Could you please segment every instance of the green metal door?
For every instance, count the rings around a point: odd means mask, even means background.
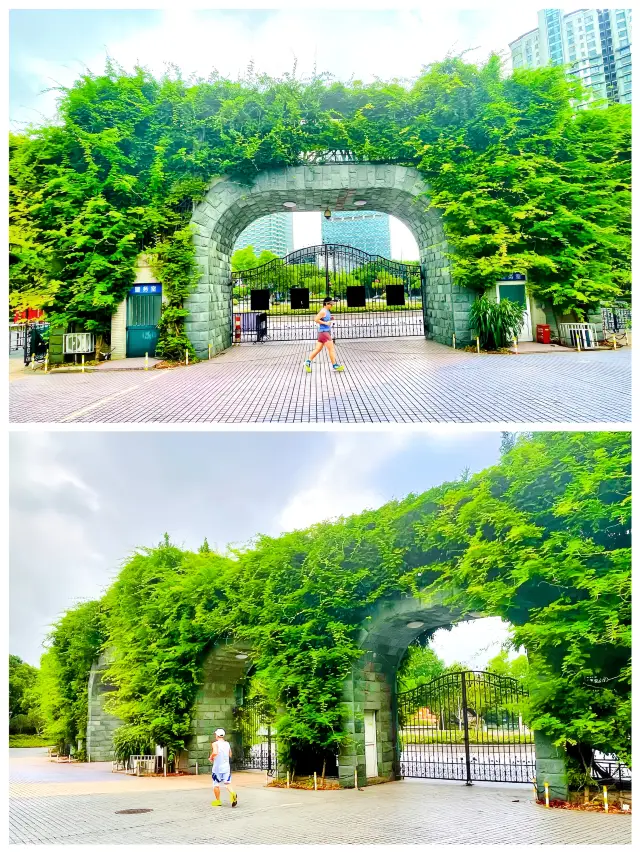
[[[138,357],[143,356],[147,353],[151,356],[155,355],[155,351],[158,338],[158,323],[160,318],[162,301],[161,293],[154,293],[136,292],[128,294],[127,305],[127,357]]]

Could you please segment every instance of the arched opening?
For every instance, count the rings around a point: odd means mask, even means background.
[[[346,730],[350,737],[340,753],[340,781],[343,786],[351,787],[356,777],[359,785],[378,780],[394,780],[406,777],[452,779],[468,784],[478,781],[513,782],[524,784],[536,778],[541,786],[547,780],[555,797],[566,798],[567,784],[564,758],[542,733],[532,732],[526,724],[527,692],[513,677],[462,667],[405,692],[398,689],[398,671],[407,650],[418,638],[431,637],[439,628],[450,628],[464,621],[481,619],[485,614],[463,614],[443,604],[443,597],[433,597],[427,600],[407,596],[382,603],[364,620],[359,640],[363,654],[344,683],[343,698]]]
[[[333,163],[324,165],[300,166],[261,172],[249,186],[223,177],[213,182],[205,198],[194,209],[192,220],[197,259],[201,275],[197,289],[185,304],[191,313],[186,322],[187,332],[199,356],[206,356],[210,347],[217,352],[231,345],[232,292],[230,258],[238,236],[252,222],[266,215],[286,210],[285,204],[294,204],[297,211],[354,211],[359,209],[356,202],[362,202],[370,209],[390,214],[407,225],[417,242],[424,281],[423,311],[425,337],[450,344],[454,333],[461,344],[470,339],[467,316],[474,294],[469,290],[453,285],[447,255],[448,250],[440,213],[429,205],[428,188],[417,169],[394,165],[361,163]]]
[[[243,702],[244,685],[252,666],[250,647],[243,642],[231,641],[214,646],[205,656],[202,666],[201,685],[197,692],[192,712],[190,734],[181,763],[191,772],[210,772],[210,764],[208,760],[214,731],[219,728],[224,729],[235,753],[243,751],[242,728],[238,724],[236,710]]]

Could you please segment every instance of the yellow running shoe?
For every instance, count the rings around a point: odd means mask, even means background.
[[[232,808],[237,807],[238,797],[237,793],[233,792],[231,795],[231,804]]]
[[[215,800],[210,804],[214,807],[221,806],[222,804],[220,800]]]

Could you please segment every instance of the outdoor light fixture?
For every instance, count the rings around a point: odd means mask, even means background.
[[[294,208],[297,206],[295,202],[288,201],[283,203],[283,206],[287,208]]]
[[[243,660],[248,658],[248,655],[243,653],[240,653],[235,655],[236,659]]]
[[[354,206],[362,207],[362,206],[366,205],[367,202],[364,200],[358,200],[354,201]]]
[[[408,623],[407,622],[407,627],[412,629],[416,628],[420,628],[424,626],[424,623],[420,621],[413,621]]]
[[[328,207],[324,212],[324,216],[327,220],[331,218],[331,211]]]

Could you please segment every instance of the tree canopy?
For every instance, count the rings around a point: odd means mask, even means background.
[[[9,654],[9,729],[11,733],[32,733],[36,731],[40,724],[38,693],[35,689],[39,670],[17,656]]]
[[[258,170],[300,164],[308,151],[350,150],[357,160],[412,165],[421,171],[429,187],[430,203],[441,211],[451,251],[453,281],[482,293],[505,273],[527,272],[531,291],[559,311],[581,315],[604,300],[628,294],[630,279],[630,108],[624,105],[578,110],[571,105],[585,100],[578,82],[567,79],[563,68],[519,70],[505,77],[497,55],[481,67],[453,58],[430,66],[414,82],[337,83],[322,75],[302,81],[289,74],[278,80],[251,73],[243,80],[229,81],[212,72],[208,79],[183,79],[176,68],[159,79],[141,67],[129,74],[110,61],[102,75],[83,74],[72,87],[60,90],[57,120],[10,137],[10,301],[15,308],[45,308],[49,317],[102,333],[133,280],[134,259],[141,250],[157,252],[157,269],[169,301],[160,339],[170,351],[185,345],[183,300],[194,284],[194,251],[186,230],[194,206],[215,176],[229,175],[249,182]],[[167,255],[171,255],[171,274],[162,274]]]
[[[80,732],[86,718],[86,687],[90,663],[101,647],[109,648],[114,660],[106,676],[116,688],[109,696],[112,709],[126,722],[116,735],[124,744],[166,744],[171,752],[183,748],[206,653],[218,642],[242,639],[251,643],[257,675],[269,688],[272,705],[282,708],[277,727],[287,761],[306,746],[335,749],[346,736],[341,727],[341,683],[361,653],[356,637],[377,602],[408,593],[419,596],[437,591],[462,612],[499,616],[512,624],[514,648],[526,647],[531,669],[531,725],[551,735],[577,763],[593,749],[616,753],[627,763],[630,759],[630,440],[628,433],[542,433],[520,437],[493,468],[360,514],[276,537],[263,536],[227,557],[203,547],[196,553],[178,549],[167,538],[156,547],[135,552],[101,602],[81,605],[60,620],[42,662],[49,681],[46,716],[59,731]],[[499,655],[492,665],[495,672],[508,665]]]

